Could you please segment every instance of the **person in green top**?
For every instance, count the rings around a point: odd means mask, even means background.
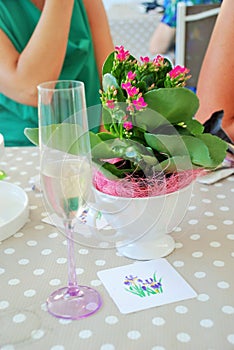
[[[113,51],[113,44],[106,14],[101,0],[0,0],[0,132],[4,137],[6,146],[24,146],[31,145],[29,141],[24,135],[24,128],[29,127],[37,127],[38,123],[37,100],[37,86],[41,83],[46,81],[67,79],[84,81],[85,85],[87,106],[94,106],[100,103],[99,91],[102,66],[107,55]],[[93,114],[89,120],[89,127],[97,131],[100,121],[100,114],[94,119]]]

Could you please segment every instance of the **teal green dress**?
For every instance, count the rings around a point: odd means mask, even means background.
[[[88,21],[82,0],[75,0],[66,55],[62,71],[59,80],[66,79],[83,81],[85,85],[87,106],[95,106],[100,104],[100,98],[99,94],[100,84],[94,53]],[[18,52],[22,52],[30,38],[39,20],[41,13],[30,0],[0,0],[0,27],[10,39]],[[24,130],[27,126],[33,128],[38,126],[38,113],[37,108],[18,103],[4,95],[0,93],[0,131],[4,136],[6,146],[26,146],[31,144],[24,135]],[[100,122],[100,113],[94,114],[93,112],[89,117],[89,128],[97,132]]]

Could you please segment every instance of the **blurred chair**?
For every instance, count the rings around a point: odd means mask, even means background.
[[[192,87],[196,89],[198,77],[203,59],[208,45],[215,22],[220,9],[220,4],[196,5],[189,6],[182,2],[177,3],[177,13],[176,36],[175,59],[175,64],[178,65],[185,66],[189,69],[192,76],[187,82],[187,87]]]

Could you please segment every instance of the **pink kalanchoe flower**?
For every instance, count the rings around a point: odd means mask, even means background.
[[[131,104],[129,104],[126,109],[128,111],[131,113],[132,112],[134,112],[134,106]]]
[[[145,102],[143,97],[140,97],[136,100],[134,100],[132,101],[134,105],[137,110],[141,110],[143,108],[147,107],[147,103]]]
[[[139,90],[139,89],[134,86],[132,86],[128,88],[127,91],[128,95],[131,97],[132,97],[138,94]]]
[[[127,74],[127,78],[130,80],[134,80],[136,76],[136,73],[134,73],[131,71],[130,70]]]
[[[153,60],[153,64],[157,66],[158,67],[159,67],[163,66],[164,62],[164,57],[160,56],[162,55],[157,55]]]
[[[180,76],[184,77],[185,75],[189,73],[189,69],[188,69],[185,67],[183,67],[178,65],[176,66],[168,73],[171,79],[175,79],[179,77]]]
[[[143,63],[149,63],[150,62],[150,58],[147,56],[143,57],[142,55],[140,58]]]
[[[130,82],[126,82],[128,83],[122,83],[121,87],[125,90],[126,90],[128,95],[131,97],[132,97],[138,94],[139,90],[140,89],[138,89],[134,86],[132,86]]]
[[[123,46],[116,46],[115,49],[117,51],[117,55],[116,56],[117,60],[122,61],[120,62],[124,61],[130,56],[129,51],[125,51]]]
[[[128,131],[129,129],[130,131],[133,127],[133,126],[131,121],[127,121],[123,123],[124,128]]]
[[[125,51],[123,46],[122,45],[120,46],[115,46],[115,50],[118,51]]]
[[[129,82],[125,83],[122,83],[121,87],[125,90],[129,90],[127,89],[131,88],[131,83]]]
[[[107,100],[106,104],[108,108],[113,109],[115,108],[115,101],[113,100]]]

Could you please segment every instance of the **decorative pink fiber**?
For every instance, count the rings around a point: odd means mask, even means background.
[[[184,171],[178,172],[167,177],[161,174],[150,178],[143,178],[137,179],[133,177],[128,176],[123,179],[111,180],[107,178],[100,171],[96,171],[94,175],[93,182],[94,186],[101,192],[114,196],[131,198],[135,198],[156,196],[163,195],[174,192],[183,188],[190,184],[197,176],[201,175],[202,171],[200,170],[188,170]]]

